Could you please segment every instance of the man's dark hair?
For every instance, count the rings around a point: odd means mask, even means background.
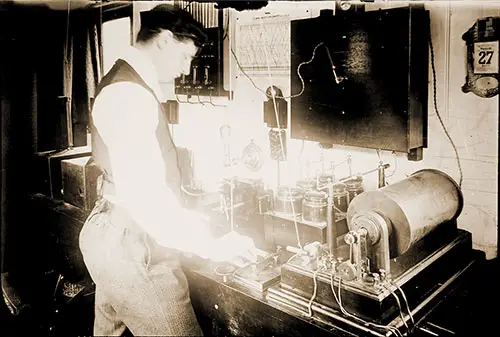
[[[147,42],[154,38],[163,30],[167,30],[171,31],[176,39],[182,42],[190,39],[198,48],[207,42],[207,35],[203,26],[200,22],[196,21],[190,13],[186,11],[168,4],[161,4],[150,10],[146,11],[140,13],[141,19],[141,27],[136,39],[136,42]]]

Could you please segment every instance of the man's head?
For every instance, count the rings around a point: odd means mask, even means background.
[[[165,81],[169,81],[183,74],[189,74],[192,59],[207,40],[207,36],[202,25],[193,18],[191,14],[183,10],[167,4],[161,4],[149,11],[141,12],[141,27],[136,39],[137,45],[148,51],[159,73],[160,78]]]

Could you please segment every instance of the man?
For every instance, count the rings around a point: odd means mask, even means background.
[[[100,83],[92,112],[92,141],[94,162],[103,170],[102,195],[80,233],[80,247],[87,267],[96,286],[94,334],[98,336],[121,335],[126,327],[135,335],[179,336],[202,335],[190,302],[186,279],[180,267],[179,252],[183,251],[220,261],[237,255],[253,246],[251,240],[233,234],[217,240],[211,237],[207,226],[200,216],[183,208],[180,174],[175,146],[170,135],[165,115],[161,108],[162,95],[158,80],[171,81],[183,74],[189,74],[191,61],[206,39],[202,26],[188,13],[168,5],[160,5],[149,11],[141,13],[141,27],[134,47],[123,58],[119,59]]]

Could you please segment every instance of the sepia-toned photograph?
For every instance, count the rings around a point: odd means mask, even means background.
[[[0,0],[1,219],[0,224],[0,336],[85,337],[89,336],[342,337],[487,337],[496,335],[498,284],[498,213],[500,37],[500,0],[454,0],[399,1],[377,0],[337,1],[278,0],[256,1],[8,0]]]

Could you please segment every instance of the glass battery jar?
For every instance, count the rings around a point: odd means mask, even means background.
[[[330,180],[331,183],[332,182],[334,181],[334,177],[330,175],[322,175],[318,177],[318,185],[320,188],[326,186]]]
[[[308,191],[316,188],[316,182],[315,180],[311,180],[303,179],[305,180],[301,180],[297,181],[297,188],[301,189],[303,193],[306,193]]]
[[[275,199],[274,210],[276,213],[280,213],[292,216],[294,215],[297,216],[302,213],[302,204],[303,196],[302,192],[299,188],[295,187],[289,187],[283,186],[278,188]]]
[[[306,222],[319,223],[327,221],[327,214],[328,194],[320,191],[310,190],[304,194],[302,209],[302,220]]]
[[[336,208],[340,211],[346,213],[348,208],[349,195],[346,184],[342,183],[337,183],[333,185],[333,201]]]
[[[355,197],[360,194],[364,192],[363,180],[363,176],[358,176],[345,182],[348,194],[348,203],[350,204]]]

